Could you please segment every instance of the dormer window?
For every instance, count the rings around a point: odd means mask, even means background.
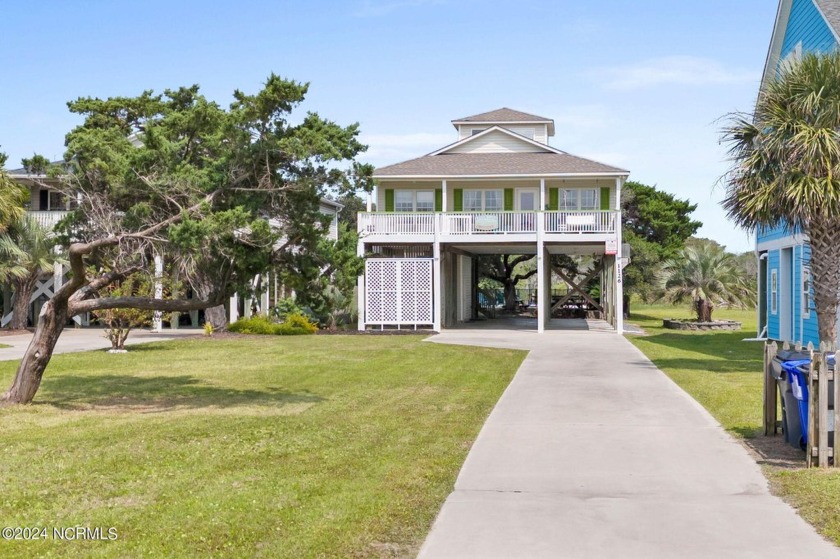
[[[474,128],[472,129],[471,130],[471,135],[476,135],[484,131],[486,129],[480,128]]]

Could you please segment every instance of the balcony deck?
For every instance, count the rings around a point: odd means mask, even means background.
[[[538,229],[546,242],[599,242],[615,238],[620,221],[620,212],[616,211],[508,211],[504,212],[444,212],[434,213],[382,212],[358,213],[358,232],[365,242],[433,242],[436,238],[443,242],[536,242]]]
[[[69,214],[69,211],[50,210],[52,211],[27,211],[28,216],[32,218],[42,227],[49,230],[53,229],[58,222]]]

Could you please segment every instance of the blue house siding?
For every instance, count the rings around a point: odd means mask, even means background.
[[[790,314],[791,321],[789,333],[793,341],[818,344],[819,340],[816,313],[811,302],[811,309],[807,309],[803,289],[805,271],[810,269],[810,247],[793,238],[800,230],[787,231],[781,226],[757,230],[756,235],[757,248],[768,242],[773,249],[767,251],[766,307],[767,311],[767,336],[772,339],[780,339],[783,329],[781,325],[783,293],[789,294]],[[793,0],[779,53],[777,68],[771,69],[778,72],[783,62],[793,53],[828,52],[839,46],[829,25],[823,18],[813,0]],[[793,247],[790,273],[782,273],[782,250]],[[774,273],[777,279],[776,312],[772,309],[772,285]],[[787,279],[786,285],[781,285],[783,276]],[[814,293],[811,288],[811,301]]]
[[[796,49],[797,45],[802,42],[802,52],[828,52],[836,46],[834,35],[812,0],[794,0],[792,6],[790,15],[780,55],[780,60],[784,60],[788,55]]]
[[[803,334],[801,340],[802,344],[812,343],[818,346],[819,340],[818,324],[816,314],[813,308],[813,289],[809,288],[811,298],[810,311],[803,319]],[[811,251],[808,244],[802,246],[802,256],[799,265],[802,269],[810,269],[810,257]]]

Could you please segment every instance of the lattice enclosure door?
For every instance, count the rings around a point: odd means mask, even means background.
[[[433,268],[431,259],[368,259],[366,263],[366,324],[397,325],[433,324],[433,289],[432,274]]]

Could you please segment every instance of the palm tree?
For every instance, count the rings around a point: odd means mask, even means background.
[[[695,246],[689,246],[684,249],[680,257],[666,261],[660,271],[659,276],[660,286],[664,294],[663,298],[675,304],[691,300],[699,322],[711,322],[714,306],[725,303],[742,308],[755,303],[755,294],[745,270],[737,263],[736,256],[709,242]]]
[[[801,61],[785,66],[777,79],[767,84],[760,94],[754,114],[734,116],[724,131],[723,140],[729,144],[733,165],[725,179],[727,190],[723,206],[734,221],[749,230],[782,225],[789,231],[800,231],[808,236],[811,248],[811,269],[820,340],[834,344],[837,339],[836,326],[840,285],[840,51],[824,55],[806,54]]]
[[[42,227],[32,217],[25,217],[11,224],[7,232],[0,235],[0,256],[2,260],[16,262],[7,272],[7,281],[11,281],[15,294],[12,320],[9,326],[14,329],[26,328],[29,303],[38,279],[44,274],[52,273],[56,264],[65,262],[55,251],[56,242],[48,230]],[[0,266],[0,274],[4,270]]]
[[[26,191],[18,184],[0,167],[0,233],[5,232],[10,224],[22,218],[25,214],[24,204],[26,199]]]

